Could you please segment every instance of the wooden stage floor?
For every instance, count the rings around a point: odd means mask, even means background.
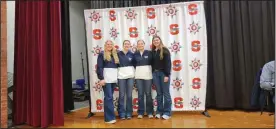
[[[275,128],[274,123],[275,123],[274,119],[275,115],[269,116],[269,113],[265,112],[261,116],[259,112],[253,112],[231,111],[227,111],[209,110],[210,118],[205,117],[199,112],[174,112],[172,118],[168,120],[154,119],[148,119],[146,116],[142,119],[137,119],[136,112],[131,120],[121,120],[117,119],[117,123],[113,124],[108,124],[104,123],[103,113],[98,113],[94,116],[89,119],[85,119],[88,112],[88,108],[85,108],[72,112],[69,114],[65,114],[65,121],[64,126],[60,127],[53,126],[49,127],[60,128],[229,128],[239,128],[237,127],[246,128]],[[30,128],[30,126],[24,125],[20,125],[22,126],[17,126],[17,128]]]

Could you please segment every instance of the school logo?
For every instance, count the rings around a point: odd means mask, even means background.
[[[173,18],[174,14],[175,16],[178,10],[174,7],[176,6],[168,5],[170,6],[166,7],[166,9],[165,13],[167,13],[167,16],[171,16],[171,18]]]
[[[184,84],[182,81],[182,79],[179,79],[177,76],[175,80],[173,80],[173,83],[171,84],[175,90],[176,88],[178,92],[180,88],[181,89]]]
[[[114,47],[117,49],[115,50],[119,50],[120,49],[118,45],[114,45]]]
[[[117,110],[118,106],[118,97],[116,97],[113,99],[114,109]]]
[[[95,55],[93,56],[97,56],[102,50],[102,48],[97,45],[95,48],[94,46],[92,51],[91,52]]]
[[[200,69],[200,65],[201,67],[202,65],[200,62],[200,60],[198,60],[195,58],[196,59],[192,60],[190,65],[189,65],[192,69],[196,71]]]
[[[98,80],[94,85],[93,87],[94,91],[98,91],[100,93],[102,91],[102,87],[99,82]]]
[[[190,15],[196,15],[198,13],[198,9],[197,4],[189,4],[188,7],[188,11]]]
[[[138,92],[138,89],[136,83],[134,81],[133,91]]]
[[[177,24],[170,24],[169,29],[170,27],[170,34],[173,35],[177,35],[179,32],[179,25]]]
[[[131,22],[134,18],[135,20],[135,18],[137,14],[138,13],[134,12],[136,11],[129,8],[126,12],[125,17],[126,15],[126,18],[131,20]]]
[[[90,17],[91,21],[95,21],[93,22],[98,23],[96,22],[101,20],[99,19],[103,16],[100,16],[100,13],[95,11],[93,11],[90,16],[89,19]]]
[[[181,97],[175,97],[174,100],[174,107],[177,108],[183,108],[184,107],[183,102],[183,98]]]
[[[157,28],[151,25],[152,26],[148,27],[147,34],[148,32],[149,36],[152,36],[157,35],[158,32],[160,32],[156,29]]]
[[[133,109],[138,109],[138,98],[134,98],[133,101]]]
[[[195,109],[200,106],[201,103],[198,97],[194,96],[191,100],[190,105],[191,103],[191,106]]]
[[[153,99],[153,106],[156,107],[157,107],[158,103],[157,105],[157,99]]]
[[[148,20],[149,19],[154,19],[156,15],[155,14],[155,9],[153,8],[147,8],[146,11]]]
[[[110,10],[109,13],[109,18],[111,21],[115,21],[116,19],[116,12],[114,10]]]
[[[99,99],[97,99],[96,102],[96,106],[97,110],[102,110],[103,108],[103,100]]]
[[[196,52],[200,51],[201,48],[200,41],[196,40],[194,41],[192,41],[191,44],[192,48],[190,49],[194,52]]]
[[[135,27],[130,27],[129,30],[129,36],[132,38],[137,38],[138,36],[138,29]]]
[[[171,47],[168,48],[171,49],[171,52],[175,52],[175,53],[179,52],[181,47],[182,47],[179,42],[174,41],[174,43],[171,43]]]
[[[119,85],[117,83],[114,89],[114,91],[119,91]]]
[[[93,31],[93,35],[92,33],[94,39],[96,40],[100,40],[102,38],[102,34],[100,29],[94,29]]]
[[[191,33],[197,34],[195,33],[199,32],[200,27],[201,28],[198,24],[197,22],[196,24],[193,20],[192,25],[191,23],[188,29],[190,30],[190,34]]]
[[[199,78],[193,78],[192,83],[192,88],[195,89],[200,89],[201,85],[201,79]]]
[[[182,69],[181,60],[174,60],[172,64],[173,64],[172,70],[173,69],[175,71],[180,71]]]
[[[117,37],[119,33],[117,32],[117,28],[116,30],[113,26],[110,30],[110,34],[109,32],[111,38],[113,38],[115,40]]]
[[[131,50],[134,54],[136,52],[137,48],[137,47],[134,43],[131,47]]]
[[[156,85],[152,84],[152,90],[156,90]]]

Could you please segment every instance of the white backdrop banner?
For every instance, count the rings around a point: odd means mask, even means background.
[[[154,35],[159,35],[163,41],[164,45],[170,50],[171,54],[172,66],[170,90],[172,99],[172,111],[200,111],[205,110],[206,87],[207,71],[207,40],[205,14],[203,1],[196,2],[186,2],[148,6],[120,8],[94,9],[84,10],[86,26],[87,42],[87,49],[88,53],[90,86],[91,102],[91,112],[103,112],[103,100],[104,96],[102,88],[98,84],[99,79],[97,77],[95,70],[96,70],[97,56],[99,52],[103,50],[105,41],[109,39],[115,43],[117,49],[121,50],[123,41],[127,39],[131,41],[132,45],[132,51],[136,51],[136,41],[140,39],[144,40],[146,44],[145,48],[150,50],[152,37]],[[133,108],[135,112],[138,108],[137,90],[134,85],[133,96]],[[152,87],[152,97],[154,101],[154,107],[156,111],[156,92],[154,84]],[[117,109],[118,101],[118,89],[115,89],[114,94],[115,111]]]

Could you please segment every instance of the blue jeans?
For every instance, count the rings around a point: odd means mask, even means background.
[[[172,102],[170,92],[170,76],[168,82],[164,82],[164,78],[165,76],[163,72],[161,71],[155,71],[157,72],[153,72],[153,83],[156,87],[157,95],[156,97],[157,101],[157,109],[156,114],[171,116],[171,110]],[[164,99],[164,104],[163,101],[163,97]]]
[[[152,80],[148,80],[136,79],[136,84],[138,91],[138,115],[144,115],[145,110],[144,107],[145,109],[144,102],[144,93],[146,96],[146,109],[147,115],[153,115],[153,103],[151,91],[152,85]]]
[[[132,117],[133,110],[132,103],[132,94],[134,83],[134,79],[132,78],[128,78],[130,79],[118,79],[119,87],[119,98],[118,109],[118,113],[120,118],[128,117]],[[126,95],[126,109],[125,106],[125,93]]]
[[[103,86],[104,96],[104,116],[105,122],[109,122],[109,121],[117,119],[115,117],[114,107],[113,98],[114,89],[116,85],[116,83],[107,83],[105,84],[107,85]]]

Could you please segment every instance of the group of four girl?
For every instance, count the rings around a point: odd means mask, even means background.
[[[138,40],[137,45],[137,51],[133,53],[129,50],[131,45],[130,41],[126,40],[123,43],[123,51],[118,51],[116,50],[112,41],[108,40],[105,42],[104,51],[99,53],[97,61],[97,68],[96,72],[99,79],[99,83],[102,87],[104,92],[104,118],[106,123],[115,123],[116,121],[114,109],[113,98],[113,93],[117,82],[119,86],[119,95],[118,112],[120,119],[131,119],[133,110],[132,101],[132,92],[135,80],[138,91],[138,117],[139,119],[143,118],[145,110],[144,101],[144,95],[146,95],[146,113],[149,118],[153,118],[153,102],[151,93],[152,83],[156,86],[157,96],[156,95],[157,105],[157,110],[155,114],[155,118],[160,119],[161,117],[164,119],[169,119],[171,115],[171,107],[172,103],[170,94],[170,90],[169,86],[171,69],[171,62],[170,53],[168,49],[164,46],[160,37],[155,35],[152,40],[152,52],[144,49],[145,44],[143,40]],[[125,94],[126,96],[126,104],[125,101]]]

